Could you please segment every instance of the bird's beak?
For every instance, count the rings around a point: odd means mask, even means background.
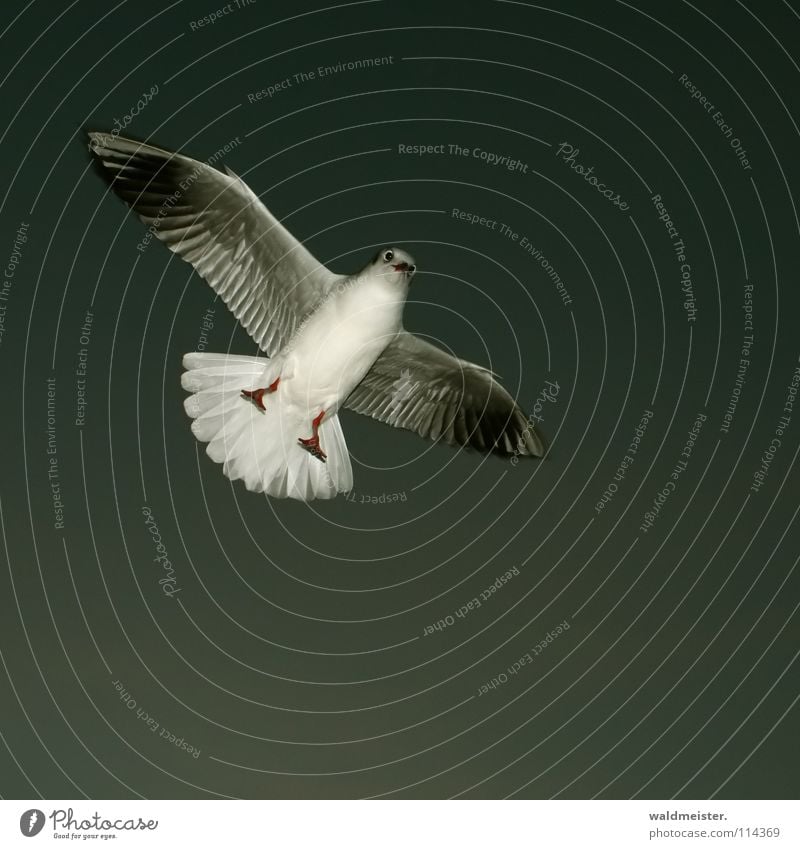
[[[397,271],[407,271],[408,269],[408,263],[404,262],[403,262],[393,265],[393,268]]]

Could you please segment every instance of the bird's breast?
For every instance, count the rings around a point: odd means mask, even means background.
[[[310,405],[321,404],[328,407],[344,400],[361,381],[378,357],[400,329],[403,301],[385,286],[362,285],[347,287],[323,304],[300,329],[290,345],[294,366],[294,393],[300,392]]]

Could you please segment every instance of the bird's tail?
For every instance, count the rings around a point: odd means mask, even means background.
[[[324,418],[319,428],[320,447],[328,459],[324,463],[312,455],[298,443],[298,437],[311,437],[311,423],[285,402],[279,385],[275,392],[263,395],[264,411],[242,395],[242,390],[252,390],[265,386],[265,374],[269,377],[268,360],[246,356],[191,352],[182,359],[187,370],[182,376],[182,387],[192,393],[183,403],[192,420],[192,431],[199,440],[208,443],[207,453],[215,462],[222,463],[224,474],[232,480],[242,479],[248,489],[266,493],[275,497],[289,497],[307,501],[317,498],[331,498],[352,488],[352,467],[338,415]]]

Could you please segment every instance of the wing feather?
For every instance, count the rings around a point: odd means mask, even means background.
[[[271,214],[245,183],[228,169],[227,175],[207,164],[144,143],[104,133],[89,133],[91,150],[113,191],[127,203],[160,241],[190,264],[213,288],[260,347],[273,356],[341,278],[320,264]]]
[[[345,402],[348,408],[397,427],[412,430],[425,438],[499,454],[544,457],[545,447],[542,438],[514,400],[487,369],[455,357],[402,329]]]

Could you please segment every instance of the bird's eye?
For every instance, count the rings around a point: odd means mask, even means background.
[[[391,262],[394,257],[393,251],[389,250],[388,250],[384,252],[383,258],[386,263]]]
[[[413,264],[408,267],[408,272],[412,274],[415,272],[416,268],[417,267]]]

